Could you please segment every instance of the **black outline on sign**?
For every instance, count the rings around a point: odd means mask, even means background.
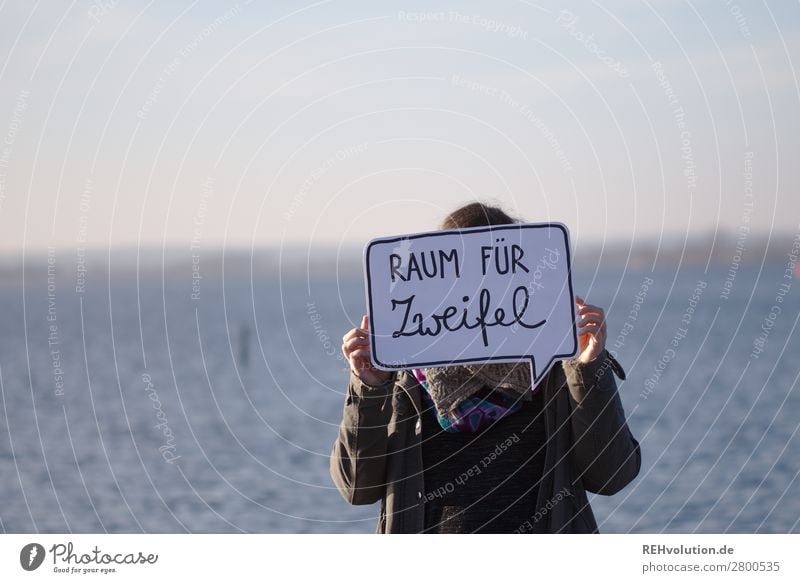
[[[547,223],[529,223],[509,225],[498,225],[486,227],[475,227],[426,232],[413,235],[379,238],[371,240],[364,247],[364,271],[366,279],[366,297],[368,306],[370,347],[370,358],[372,363],[377,369],[390,371],[406,369],[414,367],[424,367],[447,366],[462,363],[476,363],[508,359],[530,360],[535,384],[549,371],[555,361],[574,357],[579,349],[577,334],[574,292],[572,284],[570,239],[568,229],[565,224],[558,222]],[[396,243],[404,240],[451,235],[457,233],[471,233],[526,229],[529,228],[555,228],[561,230],[564,237],[567,259],[568,281],[572,319],[573,350],[569,353],[553,355],[543,371],[537,375],[535,359],[533,355],[508,355],[493,357],[461,359],[455,360],[405,363],[401,365],[388,365],[380,362],[376,357],[375,344],[371,279],[369,269],[369,257],[372,246],[377,244]]]

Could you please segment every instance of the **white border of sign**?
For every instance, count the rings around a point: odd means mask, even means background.
[[[527,360],[531,363],[532,375],[534,385],[540,381],[550,370],[555,362],[576,356],[579,350],[576,321],[575,302],[572,278],[571,247],[568,227],[562,222],[546,222],[544,223],[523,223],[431,231],[406,235],[375,238],[365,244],[363,255],[363,269],[365,276],[365,289],[367,306],[370,323],[370,356],[372,365],[379,370],[392,371],[402,369],[443,366],[448,366],[465,363],[479,363],[497,360],[507,362],[511,359]],[[571,352],[553,355],[545,367],[538,371],[532,355],[505,355],[498,357],[473,358],[442,361],[408,362],[400,364],[384,364],[377,359],[373,320],[372,284],[369,269],[369,258],[372,247],[378,244],[396,244],[406,240],[451,235],[456,233],[494,232],[506,230],[553,228],[560,230],[564,236],[572,322],[573,348]]]

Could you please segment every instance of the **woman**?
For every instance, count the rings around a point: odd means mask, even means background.
[[[330,474],[340,493],[351,504],[382,503],[376,533],[460,533],[483,532],[528,533],[578,533],[599,532],[585,492],[613,495],[637,477],[641,463],[640,447],[628,428],[612,371],[624,380],[624,371],[605,349],[606,325],[603,310],[576,297],[580,346],[577,358],[556,363],[532,392],[529,363],[471,365],[385,372],[370,366],[368,317],[343,337],[342,352],[350,364],[350,377],[342,420],[331,455]],[[442,229],[509,224],[518,222],[497,208],[474,202],[451,213],[441,224]]]

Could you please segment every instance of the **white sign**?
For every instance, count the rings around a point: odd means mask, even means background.
[[[388,370],[489,362],[517,362],[530,359],[534,387],[558,360],[576,356],[578,349],[575,308],[571,278],[569,231],[563,223],[527,223],[520,224],[437,231],[374,239],[366,244],[364,254],[372,365],[379,369]]]

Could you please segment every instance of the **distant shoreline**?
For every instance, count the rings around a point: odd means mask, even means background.
[[[207,277],[219,277],[223,269],[227,275],[249,275],[252,271],[261,275],[303,273],[351,275],[361,273],[363,247],[355,244],[318,244],[310,246],[295,243],[283,247],[265,246],[248,249],[240,247],[208,247],[199,251],[173,244],[165,248],[145,247],[82,248],[65,246],[54,249],[59,271],[73,271],[78,263],[82,263],[90,277],[108,271],[110,256],[112,272],[120,276],[132,272],[143,276],[163,273],[169,278],[191,272],[193,264],[198,264]],[[670,265],[716,266],[772,264],[784,262],[796,233],[781,231],[771,235],[751,233],[743,243],[731,232],[719,234],[715,241],[710,235],[689,237],[685,242],[673,238],[660,245],[657,237],[629,242],[616,240],[605,244],[594,241],[583,244],[573,241],[574,270],[594,269],[598,265],[636,270],[651,268],[654,264],[661,268]],[[0,252],[0,276],[12,280],[22,275],[23,257],[20,251]],[[25,252],[24,262],[27,272],[35,273],[46,267],[49,251],[36,249]]]

